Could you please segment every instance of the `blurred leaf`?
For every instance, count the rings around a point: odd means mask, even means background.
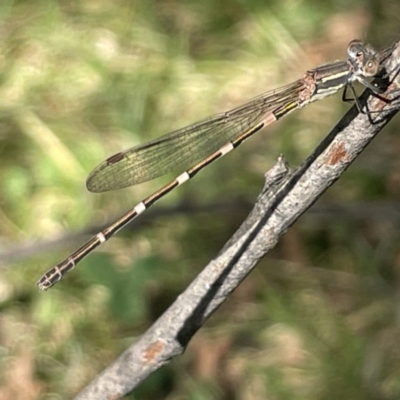
[[[116,270],[111,256],[94,254],[86,261],[85,268],[82,268],[81,274],[89,283],[103,285],[110,291],[110,310],[113,316],[127,322],[142,319],[147,312],[147,297],[146,295],[148,283],[153,281],[159,279],[158,273],[160,270],[161,260],[155,257],[150,257],[136,261],[132,267],[121,270]]]

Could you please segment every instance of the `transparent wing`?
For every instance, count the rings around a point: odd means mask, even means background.
[[[93,192],[100,192],[118,189],[133,185],[153,179],[179,168],[183,170],[195,164],[211,154],[227,143],[259,122],[266,113],[283,105],[295,101],[298,97],[299,92],[305,85],[299,80],[291,84],[265,93],[230,111],[215,115],[187,127],[169,133],[154,140],[114,155],[103,162],[91,172],[87,180],[87,188]]]

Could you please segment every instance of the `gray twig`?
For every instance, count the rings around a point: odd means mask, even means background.
[[[276,165],[266,174],[266,185],[260,195],[252,212],[246,220],[217,256],[211,261],[169,308],[143,335],[137,342],[133,344],[112,364],[108,367],[84,389],[75,399],[82,400],[117,399],[128,393],[142,382],[146,377],[176,356],[183,352],[191,338],[207,319],[250,272],[264,255],[275,246],[278,240],[288,229],[339,177],[376,135],[400,109],[399,91],[400,46],[398,42],[393,48],[393,53],[386,63],[390,85],[379,99],[368,90],[360,97],[360,103],[368,113],[359,113],[357,107],[353,106],[304,163],[294,171],[290,171],[281,156]]]

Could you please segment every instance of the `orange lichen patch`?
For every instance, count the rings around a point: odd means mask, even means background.
[[[108,400],[117,400],[121,398],[123,394],[121,393],[118,393],[108,396]]]
[[[338,162],[343,161],[347,158],[347,151],[344,146],[343,143],[339,143],[338,145],[334,146],[332,146],[328,154],[327,166],[328,165],[336,165]]]
[[[162,351],[166,344],[159,340],[153,343],[145,350],[144,354],[144,358],[147,363],[149,363],[153,362]]]

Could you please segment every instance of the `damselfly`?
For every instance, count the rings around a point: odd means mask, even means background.
[[[269,91],[230,111],[215,115],[190,126],[174,131],[149,142],[116,154],[101,163],[87,178],[87,188],[94,193],[118,189],[144,182],[165,174],[177,168],[188,169],[183,173],[138,204],[41,277],[37,283],[39,289],[46,290],[54,285],[82,259],[169,192],[190,179],[209,164],[231,151],[252,135],[271,123],[280,119],[295,110],[315,101],[326,97],[344,89],[343,99],[348,87],[352,91],[356,102],[358,101],[353,85],[356,80],[377,94],[379,90],[366,79],[377,76],[381,70],[381,63],[384,52],[378,53],[358,40],[353,40],[348,47],[348,57],[346,61],[338,61],[322,65],[306,72],[302,78],[292,83],[277,89]]]

